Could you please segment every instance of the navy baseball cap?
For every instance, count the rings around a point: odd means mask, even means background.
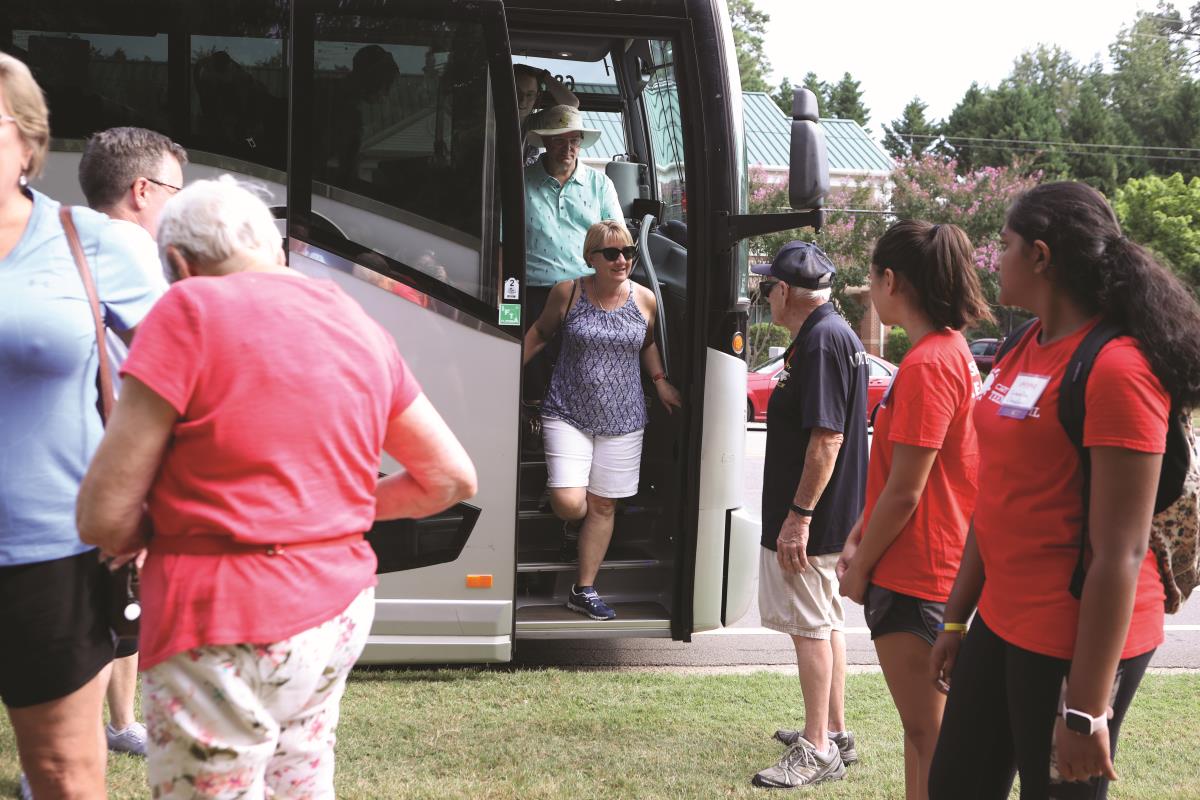
[[[796,240],[782,246],[771,264],[758,264],[751,267],[753,273],[778,279],[794,287],[816,290],[827,288],[831,286],[836,267],[823,250],[813,243]]]

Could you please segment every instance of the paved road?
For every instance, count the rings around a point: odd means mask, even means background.
[[[588,640],[544,642],[522,642],[518,647],[517,663],[529,665],[551,665],[581,667],[622,667],[685,669],[724,669],[777,667],[781,670],[794,669],[795,659],[789,637],[761,628],[756,605],[752,607],[747,615],[731,627],[717,632],[696,635],[690,644],[658,639]],[[1153,658],[1152,667],[1200,669],[1200,597],[1194,597],[1179,614],[1167,617],[1166,641]],[[761,491],[763,453],[765,445],[765,425],[751,425],[747,437],[746,470],[746,504],[754,510]],[[877,663],[865,626],[861,607],[847,603],[848,663],[869,668]]]

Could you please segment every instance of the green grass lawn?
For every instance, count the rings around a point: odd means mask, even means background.
[[[768,673],[732,676],[685,676],[666,674],[462,669],[434,671],[359,671],[352,676],[339,729],[337,796],[348,798],[669,798],[762,797],[749,783],[750,776],[776,759],[783,748],[769,738],[775,728],[798,722],[800,701],[796,678]],[[1155,675],[1147,677],[1124,727],[1118,769],[1122,779],[1109,794],[1114,800],[1196,798],[1200,763],[1192,732],[1200,713],[1200,675]],[[847,689],[848,721],[857,736],[861,759],[845,780],[812,790],[829,800],[903,797],[900,725],[880,674],[850,676]],[[110,757],[109,785],[113,799],[146,797],[144,763],[127,755]],[[0,724],[0,796],[14,796],[18,769],[10,727]]]

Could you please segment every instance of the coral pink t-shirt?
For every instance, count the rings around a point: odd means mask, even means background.
[[[1073,658],[1080,603],[1068,590],[1077,559],[1084,516],[1082,463],[1058,418],[1059,389],[1068,361],[1094,323],[1050,344],[1039,344],[1040,323],[992,370],[974,415],[981,448],[980,491],[973,523],[986,577],[978,609],[988,626],[1008,642],[1036,653],[1062,659]],[[1096,357],[1085,388],[1084,447],[1114,447],[1148,453],[1164,453],[1171,401],[1134,339],[1121,336],[1105,345]],[[1164,591],[1154,553],[1147,549],[1138,577],[1134,607],[1121,657],[1130,659],[1163,643]],[[1051,378],[1024,420],[999,414],[1000,405],[1021,374]]]
[[[189,278],[173,286],[143,321],[121,373],[139,380],[168,402],[180,415],[147,499],[155,534],[142,576],[141,669],[147,669],[175,654],[202,645],[275,642],[334,617],[375,580],[376,558],[367,542],[288,550],[287,545],[335,538],[369,530],[375,515],[374,490],[387,423],[405,410],[421,391],[388,334],[335,284],[288,273],[243,272],[225,276]],[[284,547],[282,554],[187,555],[155,552],[168,538],[189,536]]]
[[[874,567],[870,582],[896,592],[944,604],[957,574],[976,501],[979,449],[972,416],[976,397],[983,387],[980,375],[961,332],[946,330],[926,334],[905,356],[887,394],[886,402],[877,411],[868,474],[864,529],[887,482],[896,444],[936,449],[937,454],[914,513]]]

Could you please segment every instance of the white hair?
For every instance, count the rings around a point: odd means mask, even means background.
[[[801,287],[789,287],[791,293],[794,298],[813,303],[819,304],[830,301],[832,295],[832,287],[827,287],[822,289],[814,290]]]
[[[281,237],[269,208],[259,194],[267,192],[260,187],[238,181],[230,175],[223,175],[216,179],[193,181],[164,205],[158,228],[158,247],[168,276],[172,281],[179,278],[166,256],[167,247],[174,246],[190,261],[213,263],[224,261],[240,251],[271,262],[275,262],[281,247]]]

